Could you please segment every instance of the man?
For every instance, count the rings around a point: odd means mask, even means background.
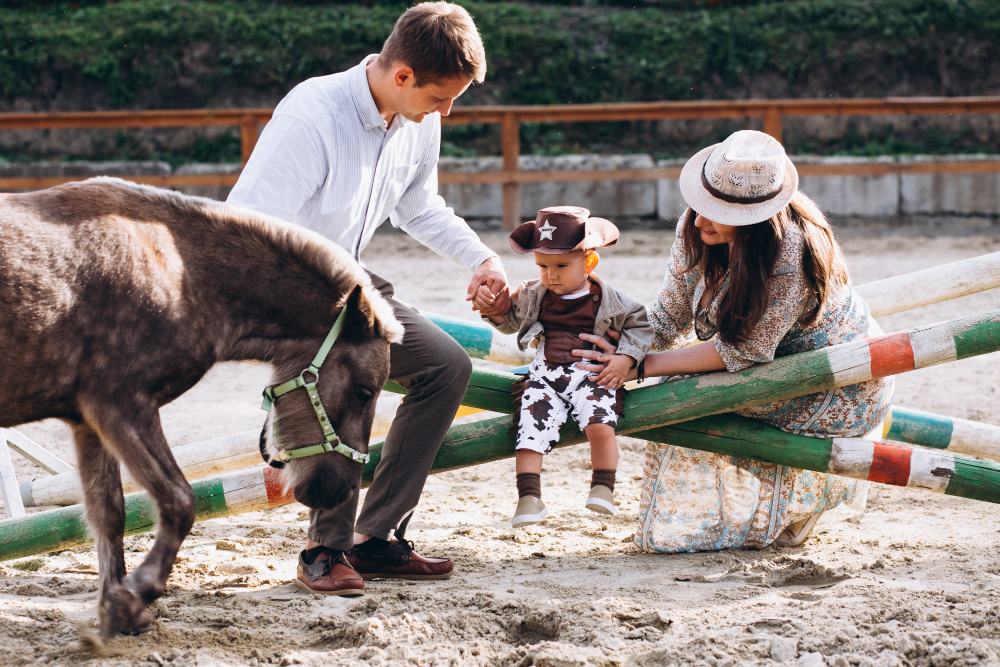
[[[227,201],[311,228],[345,248],[357,259],[385,218],[430,248],[474,270],[466,297],[470,300],[483,283],[508,300],[507,280],[499,259],[437,194],[437,164],[440,147],[440,115],[449,115],[453,103],[474,81],[482,83],[486,68],[483,44],[467,10],[444,1],[415,5],[401,16],[381,51],[346,72],[310,79],[295,87],[278,106]],[[333,511],[311,510],[307,547],[300,555],[297,584],[316,593],[343,595],[363,593],[363,578],[383,577],[438,579],[449,577],[454,567],[450,560],[423,558],[404,537],[405,527],[417,503],[434,458],[461,401],[472,372],[468,356],[456,342],[410,306],[395,299],[393,285],[371,273],[373,283],[389,301],[405,330],[403,343],[392,346],[390,378],[408,389],[385,440],[381,461],[356,522],[357,496]]]

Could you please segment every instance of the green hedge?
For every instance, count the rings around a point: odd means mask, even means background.
[[[797,0],[748,3],[724,0],[654,0],[640,9],[461,1],[473,14],[484,37],[489,63],[486,85],[472,88],[465,103],[535,104],[785,96],[792,97],[996,94],[1000,91],[1000,3],[995,0]],[[306,2],[138,0],[119,3],[39,3],[31,7],[0,9],[0,108],[182,108],[221,105],[272,104],[305,78],[346,69],[380,47],[406,3],[377,0],[370,5]],[[544,144],[548,135],[563,148],[612,141],[622,129],[573,130],[547,127],[526,130],[529,143]],[[451,133],[459,142],[494,141],[488,129],[472,128]],[[877,137],[855,136],[856,145],[906,143],[910,138]]]
[[[492,3],[464,3],[475,16],[487,46],[490,69],[486,85],[473,93],[479,100],[503,103],[553,103],[733,97],[768,92],[762,76],[774,81],[769,87],[791,96],[879,95],[900,88],[901,81],[918,94],[983,93],[983,87],[999,88],[995,64],[1000,61],[1000,3],[992,0],[801,0],[711,10],[673,11],[651,8],[634,10]],[[126,3],[79,7],[66,5],[0,10],[0,96],[9,103],[20,97],[35,101],[55,100],[65,86],[97,87],[102,94],[92,98],[114,108],[131,105],[182,106],[211,103],[222,90],[264,91],[278,96],[305,78],[344,69],[379,48],[405,4],[292,6],[261,2],[182,2],[174,0],[141,0]]]

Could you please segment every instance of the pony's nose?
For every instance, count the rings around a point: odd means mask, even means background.
[[[316,477],[306,484],[297,486],[294,492],[294,496],[297,501],[308,507],[316,509],[329,510],[335,509],[350,499],[357,489],[357,485],[340,482],[333,482]]]

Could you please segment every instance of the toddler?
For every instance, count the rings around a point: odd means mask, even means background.
[[[491,285],[481,286],[474,299],[474,307],[502,333],[517,333],[518,347],[523,350],[530,344],[537,344],[537,353],[524,380],[519,407],[514,420],[517,431],[516,460],[518,503],[510,524],[515,528],[540,522],[549,513],[541,499],[540,476],[543,458],[558,440],[569,411],[590,442],[593,472],[587,508],[601,514],[615,514],[614,491],[618,452],[614,430],[625,398],[622,386],[629,370],[641,363],[655,336],[643,307],[593,274],[599,260],[595,249],[615,245],[620,232],[609,220],[590,217],[586,208],[562,206],[542,209],[534,221],[526,222],[513,231],[508,241],[516,253],[533,253],[541,278],[523,282],[512,295],[507,311],[496,310]],[[578,338],[581,332],[603,337],[610,328],[621,333],[615,354],[597,378],[575,365],[584,360],[571,354],[574,349],[591,349],[591,345]]]

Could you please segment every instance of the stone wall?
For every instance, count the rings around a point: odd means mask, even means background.
[[[814,199],[828,216],[840,225],[861,223],[890,224],[933,222],[946,219],[953,224],[1000,229],[1000,172],[986,173],[944,174],[919,173],[861,176],[801,176],[800,189]],[[529,183],[522,185],[520,217],[525,220],[533,218],[538,209],[552,205],[573,204],[589,208],[593,214],[609,218],[624,227],[668,227],[685,208],[676,178],[653,181],[582,181],[558,183]],[[164,162],[71,163],[0,164],[0,177],[33,176],[150,175],[239,172],[239,165],[186,165],[173,171]],[[499,228],[502,214],[502,187],[498,184],[463,185],[443,184],[439,189],[446,202],[478,229]],[[589,155],[549,157],[522,156],[519,165],[523,171],[548,170],[562,171],[585,170],[639,169],[654,167],[654,160],[648,154],[615,156]],[[440,165],[440,172],[477,172],[501,170],[501,158],[443,158]],[[897,158],[822,158],[805,156],[792,158],[799,165],[883,164],[895,162]],[[944,157],[917,156],[898,159],[900,163],[917,165],[934,161],[1000,162],[1000,156],[964,156]],[[188,193],[223,200],[231,189],[219,187],[178,188]],[[680,167],[685,160],[660,160],[655,165]]]

